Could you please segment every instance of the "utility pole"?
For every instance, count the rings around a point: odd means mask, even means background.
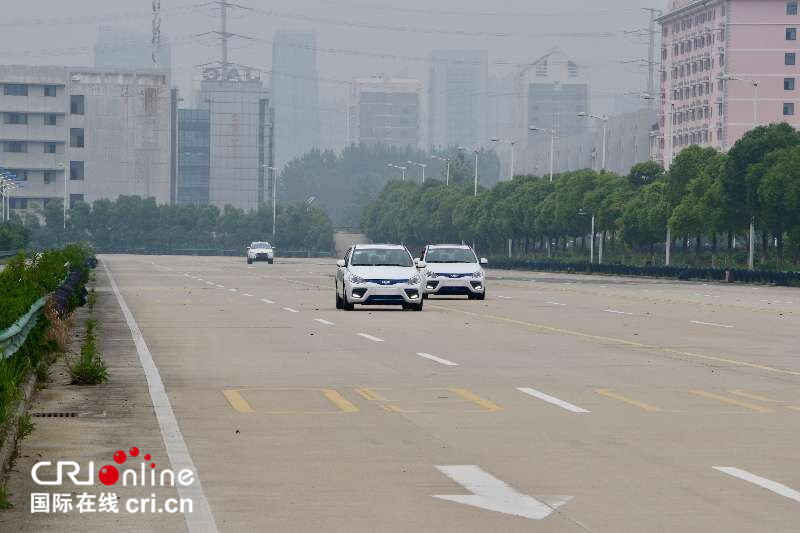
[[[152,5],[153,16],[152,25],[152,61],[155,69],[159,67],[159,57],[161,41],[161,0],[153,0]]]

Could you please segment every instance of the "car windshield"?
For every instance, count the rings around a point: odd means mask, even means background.
[[[254,242],[251,244],[251,248],[271,248],[270,244],[266,242]]]
[[[475,254],[470,249],[458,248],[437,248],[433,249],[429,249],[426,255],[426,262],[431,263],[476,263],[477,261]]]
[[[386,266],[409,267],[413,266],[413,260],[407,251],[403,249],[356,249],[352,255],[350,266]]]

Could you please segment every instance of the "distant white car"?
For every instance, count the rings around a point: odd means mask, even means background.
[[[337,309],[353,310],[355,305],[401,305],[405,309],[419,311],[423,310],[424,275],[420,270],[425,268],[424,262],[415,261],[407,249],[400,245],[383,245],[359,244],[350,248],[343,259],[338,261],[335,285]]]
[[[425,275],[425,294],[430,295],[466,295],[471,299],[484,300],[486,295],[486,280],[483,266],[489,262],[484,258],[478,258],[470,246],[462,245],[429,245],[424,248],[420,260],[426,264]]]
[[[271,244],[267,242],[252,242],[247,249],[247,264],[251,264],[256,261],[266,261],[270,264],[273,264],[274,260],[274,250]]]

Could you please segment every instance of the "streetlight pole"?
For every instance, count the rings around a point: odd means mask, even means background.
[[[275,245],[276,229],[276,223],[277,219],[276,215],[277,209],[277,179],[276,168],[272,166],[268,165],[263,165],[263,169],[264,168],[270,171],[270,179],[272,187],[272,207],[273,225],[272,232],[273,242],[273,246]]]
[[[402,171],[402,181],[404,182],[406,178],[406,173],[407,167],[403,166],[399,166],[394,164],[387,164],[387,167],[398,169]]]
[[[447,167],[446,168],[446,185],[449,186],[450,174],[451,165],[451,161],[449,158],[445,158],[435,155],[431,155],[432,158],[438,160],[445,162],[446,162]]]
[[[723,81],[743,81],[752,84],[753,88],[753,129],[757,128],[759,124],[758,117],[758,107],[759,81],[755,79],[742,78],[729,74],[725,74],[718,78]],[[754,270],[755,236],[755,217],[752,215],[749,230],[748,270]]]
[[[508,143],[510,146],[510,160],[509,177],[509,181],[513,181],[515,173],[515,146],[518,141],[501,139],[496,137],[490,139],[491,142],[500,143]]]
[[[478,189],[478,162],[479,152],[477,149],[474,151],[475,157],[475,161],[474,184],[474,196],[477,197]]]
[[[528,127],[530,132],[542,132],[550,134],[550,144],[549,167],[549,180],[551,184],[553,182],[554,168],[554,155],[555,139],[557,134],[555,130],[544,129],[532,125]]]
[[[409,160],[408,162],[407,160],[407,164],[413,165],[421,168],[422,170],[422,182],[424,185],[426,176],[425,174],[427,164],[425,164],[412,161]]]
[[[584,118],[594,119],[595,120],[602,121],[603,125],[602,150],[602,170],[605,171],[607,167],[606,162],[607,164],[607,129],[609,117],[605,115],[601,116],[589,114],[585,112],[580,112],[577,116]]]

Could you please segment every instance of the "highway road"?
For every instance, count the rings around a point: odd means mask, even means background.
[[[348,312],[334,310],[334,260],[276,260],[275,264],[246,265],[243,258],[107,256],[101,257],[130,312],[129,325],[141,331],[140,356],[155,363],[149,374],[154,403],[167,402],[175,416],[158,415],[171,457],[193,466],[202,484],[200,512],[186,520],[191,531],[344,531],[709,532],[800,531],[800,292],[796,289],[488,270],[488,300],[429,299],[422,314],[374,307]],[[166,394],[154,390],[152,371],[161,378]]]

